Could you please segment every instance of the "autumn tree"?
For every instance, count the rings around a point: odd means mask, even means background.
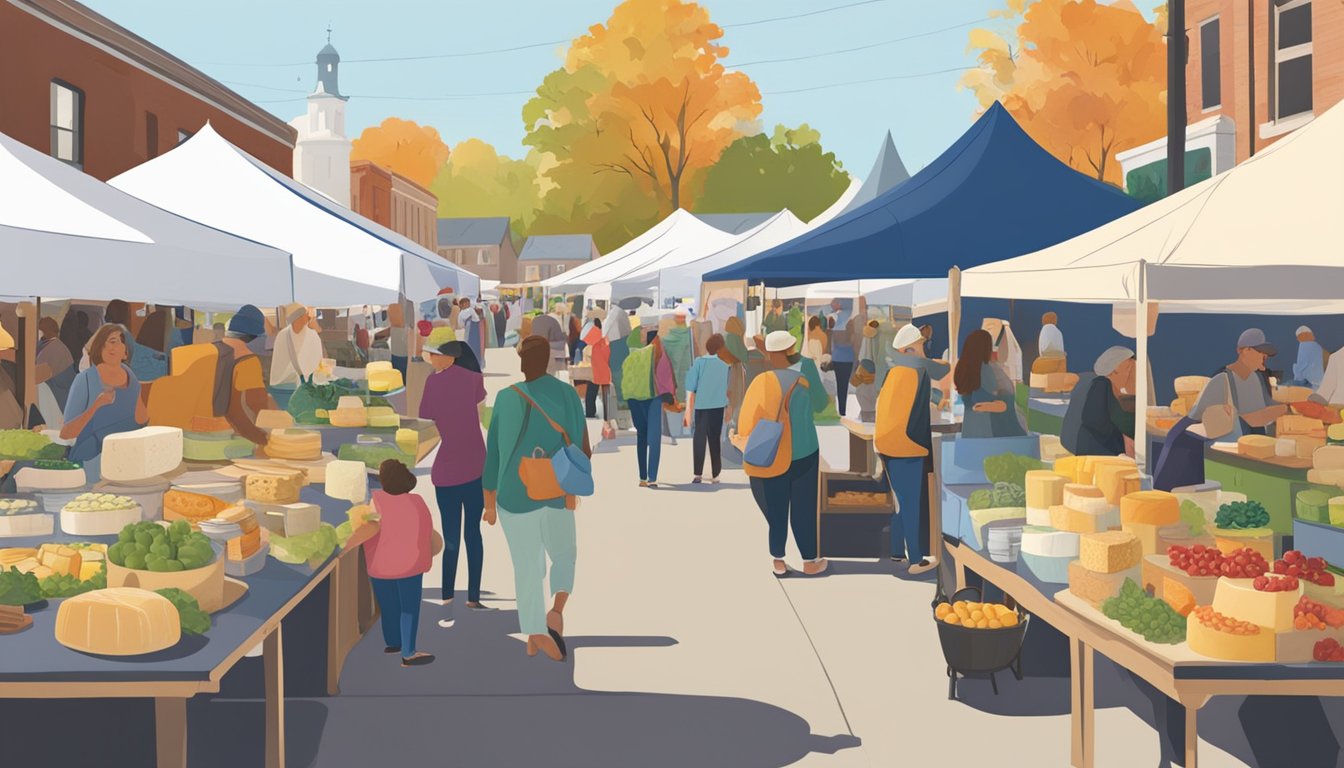
[[[506,216],[510,218],[514,239],[520,239],[531,224],[539,204],[540,191],[537,165],[527,160],[514,159],[498,153],[489,143],[473,138],[459,143],[452,148],[449,161],[443,165],[429,187],[439,200],[438,215],[444,217],[477,217]]]
[[[725,150],[719,160],[705,175],[704,191],[696,203],[696,211],[710,213],[737,213],[788,209],[801,219],[809,220],[828,208],[847,188],[851,180],[833,153],[824,151],[820,142],[820,133],[804,124],[793,130],[777,124],[773,136],[763,133],[739,138]]]
[[[1006,38],[987,28],[970,32],[969,49],[976,51],[981,67],[964,75],[960,85],[972,90],[983,107],[998,100],[1039,144],[1073,168],[1115,185],[1121,184],[1121,172],[1115,154],[1161,137],[1165,132],[1166,51],[1161,19],[1150,24],[1129,0],[1107,4],[1091,0],[1007,0],[1007,8],[996,15],[1016,21],[1015,34]]]
[[[757,131],[754,122],[761,112],[760,91],[745,73],[727,71],[721,62],[729,50],[718,42],[724,34],[702,5],[680,0],[626,0],[616,7],[606,24],[596,25],[570,45],[564,67],[548,75],[522,113],[528,133],[525,143],[552,159],[545,175],[555,188],[547,192],[546,210],[591,217],[602,231],[595,233],[610,246],[622,231],[636,231],[653,222],[613,218],[613,208],[649,220],[692,204],[706,171],[735,139]],[[644,203],[628,201],[631,194],[645,197]]]
[[[365,129],[352,143],[351,161],[367,160],[402,175],[420,185],[428,188],[449,158],[451,152],[435,128],[390,116],[379,125]]]

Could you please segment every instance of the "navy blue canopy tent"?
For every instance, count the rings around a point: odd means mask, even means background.
[[[953,267],[964,269],[1037,251],[1068,239],[1138,209],[1142,204],[1111,186],[1074,171],[1037,145],[1002,106],[995,102],[959,140],[922,171],[868,203],[790,241],[704,276],[705,282],[742,280],[778,287],[839,280],[924,278],[946,277]]]

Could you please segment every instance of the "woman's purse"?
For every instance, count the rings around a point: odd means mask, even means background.
[[[556,422],[517,385],[510,387],[525,400],[530,408],[539,412],[552,428],[562,436],[564,445],[549,458],[540,446],[534,447],[531,455],[522,457],[519,464],[519,475],[530,500],[545,501],[567,496],[590,496],[594,491],[591,461],[579,445],[573,443],[565,430]],[[518,439],[520,443],[526,430],[526,418]]]
[[[1231,373],[1224,371],[1224,382],[1226,389],[1226,401],[1222,403],[1206,407],[1201,417],[1201,424],[1196,428],[1191,427],[1194,433],[1211,440],[1218,440],[1233,433],[1236,427],[1238,416],[1233,401],[1233,396],[1230,379]]]
[[[773,466],[782,438],[784,423],[783,419],[787,416],[787,408],[794,390],[801,382],[805,384],[800,373],[785,392],[781,400],[775,419],[762,419],[756,422],[750,433],[743,455],[744,463],[760,468]],[[777,375],[782,388],[783,379]]]

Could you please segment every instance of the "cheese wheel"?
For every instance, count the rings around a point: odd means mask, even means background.
[[[154,592],[131,587],[109,587],[68,598],[59,605],[55,621],[55,638],[63,645],[74,650],[94,654],[121,656],[151,653],[171,647],[179,641],[181,634],[178,610],[168,599]]]
[[[1101,490],[1103,495],[1112,506],[1118,506],[1123,495],[1141,490],[1141,478],[1136,467],[1132,462],[1117,463],[1108,463],[1097,465],[1094,475],[1094,483]]]
[[[1211,378],[1204,376],[1181,376],[1174,379],[1174,389],[1178,395],[1193,395],[1197,397],[1207,385]]]
[[[1313,467],[1320,470],[1344,470],[1344,445],[1327,445],[1319,448],[1312,454]]]
[[[183,430],[173,427],[151,426],[135,430],[107,435],[104,439],[101,456],[101,471],[103,479],[123,482],[144,480],[170,472],[183,462]]]
[[[1122,524],[1128,522],[1161,526],[1172,525],[1180,521],[1180,503],[1174,494],[1163,491],[1151,490],[1127,494],[1120,502],[1120,519]]]
[[[1079,556],[1080,537],[1078,533],[1058,530],[1036,529],[1025,529],[1022,534],[1021,543],[1021,553],[1050,557],[1064,557],[1075,558]]]
[[[1265,459],[1275,457],[1275,438],[1262,435],[1247,435],[1239,438],[1237,444],[1239,454],[1252,458]]]
[[[1051,506],[1063,503],[1063,490],[1068,481],[1065,477],[1050,470],[1029,470],[1025,476],[1025,485],[1026,505],[1029,509],[1034,508],[1047,510]]]
[[[364,366],[366,374],[382,371],[391,371],[394,369],[390,361],[371,361]]]
[[[1090,511],[1080,510],[1064,505],[1058,505],[1050,508],[1051,527],[1061,531],[1068,531],[1076,533],[1094,533],[1107,530],[1118,523],[1118,516],[1113,509],[1108,507],[1103,511]]]
[[[293,416],[286,411],[271,409],[266,409],[258,412],[255,423],[257,427],[264,430],[277,429],[286,429],[294,426],[294,421]]]
[[[1079,559],[1069,563],[1068,574],[1069,591],[1097,608],[1106,600],[1118,595],[1126,580],[1132,580],[1137,584],[1140,580],[1140,569],[1136,567],[1115,573],[1099,573],[1085,568]]]
[[[1026,512],[1026,523],[1028,526],[1048,528],[1052,527],[1051,523],[1050,508],[1039,508],[1027,507]]]
[[[1249,662],[1275,662],[1276,645],[1275,634],[1264,628],[1252,635],[1234,635],[1203,624],[1192,616],[1187,622],[1187,642],[1190,649],[1194,652],[1214,659]]]
[[[1121,531],[1105,531],[1081,535],[1079,542],[1079,557],[1084,567],[1098,573],[1114,573],[1138,567],[1143,555],[1142,545],[1134,534]]]
[[[1293,609],[1304,593],[1300,582],[1296,590],[1273,592],[1263,592],[1255,590],[1252,579],[1235,579],[1221,576],[1218,581],[1213,602],[1214,610],[1226,616],[1267,628],[1272,632],[1289,631],[1293,626]]]
[[[1077,510],[1100,513],[1110,510],[1112,506],[1105,498],[1100,489],[1090,485],[1076,484],[1067,484],[1063,491],[1063,505]]]
[[[1083,457],[1077,456],[1066,456],[1056,459],[1053,465],[1053,471],[1065,477],[1069,483],[1079,483],[1078,476],[1083,464]]]
[[[1344,487],[1344,469],[1314,469],[1316,468],[1307,471],[1307,482],[1320,485],[1332,485]]]

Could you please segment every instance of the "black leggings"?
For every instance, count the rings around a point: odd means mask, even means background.
[[[831,366],[836,378],[837,412],[842,416],[846,415],[849,386],[855,363],[849,362],[838,362],[832,361]]]
[[[586,385],[585,402],[585,414],[587,418],[596,418],[597,415],[596,410],[597,400],[601,390],[604,385],[597,385],[590,382]]]
[[[695,476],[701,476],[703,472],[706,444],[708,444],[712,473],[712,477],[718,477],[722,471],[721,453],[722,431],[724,416],[724,407],[705,409],[696,409],[694,417],[693,458]]]

